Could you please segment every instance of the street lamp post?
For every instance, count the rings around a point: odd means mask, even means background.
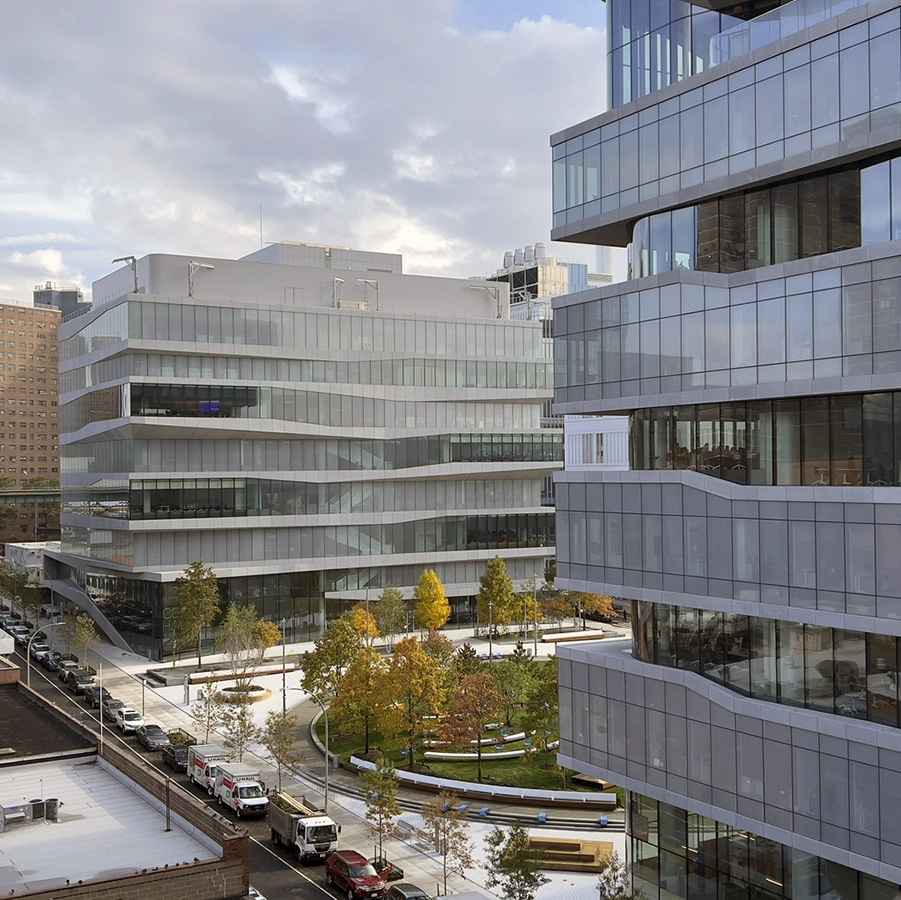
[[[26,655],[27,671],[26,682],[28,687],[30,688],[31,656],[31,646],[38,632],[36,631],[29,639],[26,648]],[[52,623],[49,623],[43,627],[44,630],[64,624],[63,622],[56,622]]]
[[[489,664],[493,658],[493,602],[489,601],[488,605],[489,613]]]
[[[282,695],[283,719],[286,715],[286,635],[285,631],[286,625],[286,621],[283,617],[281,621],[282,641]]]
[[[143,718],[145,714],[145,697],[146,679],[141,676],[142,692],[142,708],[141,713]]]
[[[325,725],[325,768],[324,791],[324,812],[328,814],[329,792],[329,769],[331,761],[329,747],[329,733],[328,714],[327,710],[317,694],[310,692],[310,696],[316,701],[323,713]]]
[[[537,575],[533,587],[533,614],[534,618],[533,639],[533,657],[537,659],[538,618],[537,595]]]

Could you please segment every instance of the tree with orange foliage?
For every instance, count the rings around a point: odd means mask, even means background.
[[[492,676],[487,671],[466,676],[463,680],[453,700],[445,711],[445,715],[441,722],[441,731],[446,740],[466,746],[474,745],[477,755],[477,781],[482,782],[482,741],[488,729],[488,725],[498,721],[503,703],[503,699]]]

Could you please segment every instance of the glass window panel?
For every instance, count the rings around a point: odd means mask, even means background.
[[[889,485],[894,483],[892,393],[864,394],[862,407],[863,445],[865,456],[864,476],[867,484],[874,485]]]
[[[774,249],[773,262],[777,264],[798,258],[799,250],[798,184],[787,184],[774,187],[772,191],[773,226]]]
[[[869,110],[869,42],[862,42],[840,51],[840,114],[843,119],[863,114]]]
[[[855,169],[831,174],[828,178],[829,200],[829,251],[833,252],[860,246],[860,233],[861,229],[860,212],[861,196],[859,171]]]
[[[728,96],[723,96],[707,102],[703,105],[704,115],[704,162],[709,163],[725,157],[729,154],[729,129],[723,125],[729,121],[729,111]]]
[[[809,66],[803,66],[784,73],[784,123],[786,137],[804,133],[810,130],[811,124],[811,107],[810,70]]]
[[[833,483],[843,485],[860,485],[862,480],[862,414],[861,397],[856,395],[848,396],[833,396],[830,401],[831,409],[831,435],[832,439],[831,454],[833,461]]]
[[[839,118],[839,97],[838,58],[837,53],[814,61],[811,65],[811,80],[816,89],[812,93],[812,127],[816,128],[837,122]]]
[[[748,427],[747,446],[748,484],[773,484],[773,418],[771,404],[767,401],[748,403]]]
[[[719,202],[720,248],[719,271],[726,273],[740,271],[744,268],[745,258],[745,227],[744,199],[743,195],[738,194],[721,198]]]
[[[719,271],[719,205],[717,200],[700,203],[697,208],[697,269],[704,271]]]
[[[802,447],[803,458],[802,473],[802,485],[830,485],[829,415],[828,398],[808,398],[801,401]]]
[[[811,359],[813,355],[813,337],[812,294],[801,294],[786,297],[786,316],[787,360],[792,361]]]
[[[860,243],[864,246],[875,243],[881,243],[891,239],[891,219],[890,162],[886,162],[864,168],[860,173]]]
[[[656,274],[672,271],[672,221],[669,213],[663,213],[650,217],[650,236],[649,240],[651,257],[649,274]]]
[[[681,124],[681,137],[680,141],[681,153],[681,169],[685,171],[702,165],[704,161],[704,107],[700,105],[693,108],[685,110],[680,114]]]
[[[770,202],[770,190],[763,190],[745,194],[745,268],[749,269],[772,265],[772,236]]]
[[[753,148],[755,144],[755,85],[750,85],[739,90],[733,91],[729,95],[729,114],[728,118],[729,132],[729,154],[736,154]]]
[[[691,207],[675,210],[671,213],[672,217],[673,268],[683,270],[693,270],[695,266],[697,226],[696,221],[696,209]]]
[[[758,364],[763,365],[785,362],[785,313],[784,306],[785,302],[783,298],[776,298],[771,300],[762,301],[757,304],[757,322]]]
[[[801,243],[800,254],[802,258],[821,254],[827,252],[828,245],[827,240],[827,178],[823,176],[803,180],[798,184],[801,215]]]
[[[775,484],[786,485],[800,485],[801,436],[799,404],[797,400],[776,400],[774,404],[774,421],[776,456],[776,475]]]
[[[780,139],[784,134],[783,115],[783,78],[781,74],[757,83],[756,90],[757,138],[756,142],[758,146],[763,146]]]

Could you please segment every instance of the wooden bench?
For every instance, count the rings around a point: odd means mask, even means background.
[[[613,850],[613,843],[605,841],[593,841],[543,837],[529,839],[529,846],[540,859],[540,867],[544,869],[583,872],[601,872],[607,865]]]

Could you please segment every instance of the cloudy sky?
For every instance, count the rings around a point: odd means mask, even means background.
[[[406,272],[461,276],[487,274],[501,265],[504,251],[548,239],[551,224],[549,134],[603,111],[604,99],[604,5],[596,0],[282,0],[259,5],[234,0],[128,3],[95,0],[11,3],[0,31],[0,299],[26,300],[39,281],[89,285],[112,268],[112,257],[160,252],[237,257],[260,247],[260,207],[265,241],[294,240],[404,253]],[[575,245],[553,245],[556,255],[593,263],[593,250]]]

